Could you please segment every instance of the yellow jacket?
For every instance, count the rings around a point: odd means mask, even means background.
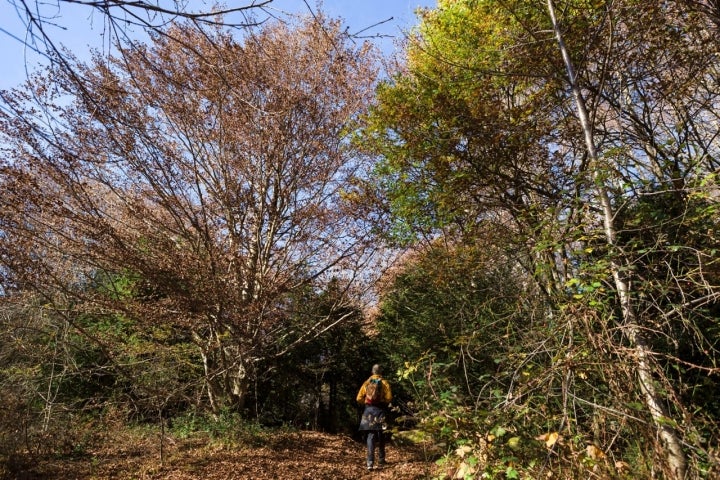
[[[357,395],[356,400],[358,404],[362,405],[366,404],[366,388],[371,379],[381,379],[382,389],[382,399],[380,403],[385,405],[389,404],[392,400],[392,394],[390,384],[384,379],[379,375],[371,375],[362,385]]]

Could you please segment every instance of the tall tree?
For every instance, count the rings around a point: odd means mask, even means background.
[[[680,439],[675,430],[667,422],[668,415],[665,408],[662,395],[654,380],[655,367],[651,358],[652,348],[639,326],[631,289],[626,273],[627,269],[615,256],[610,256],[610,269],[622,311],[621,329],[627,337],[634,352],[636,362],[639,386],[649,412],[657,427],[659,437],[667,453],[667,460],[672,478],[685,479],[687,462]],[[599,165],[600,159],[594,138],[594,129],[581,88],[577,81],[574,63],[565,44],[563,35],[558,22],[553,1],[548,0],[547,6],[562,57],[566,67],[568,79],[584,136],[589,160],[595,169],[595,178],[596,196],[601,209],[601,216],[607,244],[610,250],[617,250],[617,230],[615,224],[616,213],[610,199],[609,190],[602,175],[602,170]]]
[[[342,276],[352,288],[358,271],[370,256],[365,223],[344,205],[343,196],[366,163],[345,139],[371,98],[376,74],[372,48],[350,43],[337,22],[318,17],[293,27],[278,22],[245,32],[241,42],[224,30],[187,24],[174,25],[153,37],[150,44],[131,43],[110,59],[99,55],[88,65],[75,61],[72,69],[53,68],[32,78],[23,89],[3,94],[11,113],[3,112],[0,126],[3,141],[1,239],[3,284],[6,289],[36,289],[52,299],[57,291],[71,296],[69,317],[95,312],[122,311],[147,324],[170,323],[189,329],[203,357],[209,398],[214,407],[243,404],[254,366],[269,355],[278,355],[342,322],[345,316],[335,314],[356,290],[348,287],[325,316],[289,321],[295,308],[292,292],[323,284],[328,278]],[[95,287],[99,277],[126,276],[130,294],[119,296]]]

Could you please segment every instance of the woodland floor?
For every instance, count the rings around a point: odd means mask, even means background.
[[[338,480],[375,479],[402,480],[431,478],[434,464],[426,459],[422,451],[405,446],[387,445],[387,465],[381,470],[366,471],[364,444],[344,435],[333,435],[316,432],[297,432],[278,434],[264,442],[262,446],[231,446],[216,444],[198,437],[180,440],[166,437],[161,461],[159,436],[116,438],[111,440],[112,432],[107,432],[105,440],[96,446],[86,448],[81,455],[60,457],[48,456],[25,462],[19,461],[11,471],[0,472],[2,480],[73,479],[195,480],[274,479],[329,479]]]

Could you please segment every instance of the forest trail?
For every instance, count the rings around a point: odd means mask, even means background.
[[[335,435],[317,432],[294,432],[275,435],[263,445],[258,447],[217,445],[199,439],[189,440],[167,439],[163,447],[164,465],[160,461],[160,443],[157,437],[129,442],[125,439],[105,442],[95,448],[90,448],[81,456],[60,459],[56,457],[34,462],[18,469],[13,476],[3,478],[18,480],[53,479],[133,480],[261,480],[266,479],[291,480],[353,480],[364,479],[415,480],[431,478],[433,463],[425,459],[422,451],[390,443],[387,447],[387,466],[379,470],[368,471],[365,466],[365,445],[345,435]]]

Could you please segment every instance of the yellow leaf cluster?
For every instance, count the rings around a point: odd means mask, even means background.
[[[558,432],[548,432],[550,433],[543,434],[537,437],[536,436],[536,440],[545,442],[547,448],[552,448],[561,438]]]
[[[468,445],[463,445],[456,449],[456,455],[461,458],[464,458],[466,454],[470,453],[472,451],[472,447]]]
[[[472,466],[465,462],[462,462],[459,466],[455,473],[454,478],[457,479],[463,479],[474,474],[476,472],[476,468]]]
[[[588,457],[594,460],[600,460],[606,457],[604,453],[601,449],[596,446],[592,444],[589,445],[587,445],[586,449],[586,453]]]

